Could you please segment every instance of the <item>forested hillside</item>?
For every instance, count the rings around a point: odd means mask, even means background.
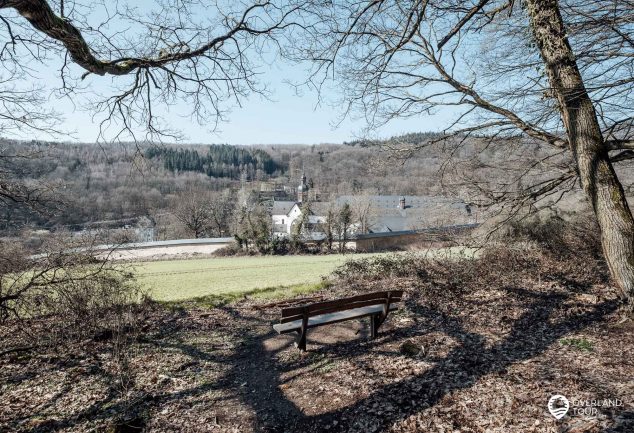
[[[417,132],[381,141],[356,141],[343,144],[234,146],[224,145],[193,145],[115,144],[104,147],[88,144],[2,141],[3,152],[26,156],[1,162],[3,172],[40,186],[41,190],[51,192],[58,203],[45,215],[19,210],[15,203],[3,202],[0,217],[2,236],[15,235],[25,228],[67,229],[73,231],[94,227],[134,225],[141,216],[157,227],[159,239],[166,239],[192,236],[177,219],[178,210],[186,207],[185,202],[206,202],[217,211],[214,224],[203,235],[230,234],[230,226],[237,203],[244,200],[245,192],[285,186],[289,192],[298,185],[303,171],[311,181],[313,196],[325,201],[340,195],[386,194],[455,196],[472,203],[494,203],[503,199],[515,200],[517,192],[529,188],[536,182],[557,178],[570,164],[569,156],[529,142],[510,139],[491,139],[476,137],[436,141],[437,135]],[[540,205],[549,206],[556,202],[563,209],[578,206],[584,201],[576,192],[577,184],[570,181],[558,188]],[[632,193],[633,175],[628,165],[618,167],[627,192]],[[452,159],[451,169],[445,164]]]
[[[252,179],[263,177],[257,172],[262,172],[266,175],[283,174],[285,167],[273,160],[269,154],[259,149],[248,149],[226,145],[211,145],[206,150],[188,149],[170,147],[152,146],[145,151],[145,157],[149,159],[158,159],[163,162],[163,167],[173,173],[188,171],[203,173],[210,177],[229,178],[238,180],[243,174]]]

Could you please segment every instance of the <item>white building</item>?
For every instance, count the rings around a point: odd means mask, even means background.
[[[308,200],[309,187],[306,182],[306,176],[302,174],[301,183],[297,190],[297,201],[274,201],[271,212],[272,216],[273,232],[274,236],[281,237],[290,237],[293,232],[294,225],[298,222],[302,215],[302,207]],[[322,211],[325,203],[315,202],[310,203],[310,212],[305,222],[307,235],[314,240],[323,240],[326,236],[321,226],[326,221],[325,212]]]
[[[402,196],[362,195],[360,196],[340,196],[334,202],[334,209],[340,209],[344,204],[348,204],[356,215],[355,220],[350,229],[349,235],[397,232],[471,224],[477,222],[470,206],[460,199],[440,196]],[[309,187],[306,183],[306,176],[302,175],[301,183],[297,189],[297,201],[273,201],[272,218],[274,237],[290,237],[294,230],[294,226],[302,216],[302,209],[308,201]],[[309,212],[305,225],[304,235],[315,240],[322,240],[326,237],[323,227],[330,204],[322,202],[309,202]],[[359,216],[363,215],[361,222]]]

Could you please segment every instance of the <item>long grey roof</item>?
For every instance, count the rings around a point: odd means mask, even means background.
[[[449,206],[458,208],[466,206],[464,201],[458,198],[439,196],[417,196],[385,195],[354,196],[349,195],[337,197],[336,202],[339,206],[345,203],[353,204],[356,200],[369,200],[377,208],[398,208],[401,199],[405,197],[406,208],[427,208],[431,206]]]
[[[353,206],[360,201],[369,201],[372,208],[369,231],[373,233],[397,232],[411,230],[418,230],[435,222],[429,219],[438,213],[443,214],[448,212],[455,216],[461,215],[466,218],[469,214],[467,206],[462,199],[442,196],[418,196],[382,195],[362,196],[347,195],[338,197],[335,201],[334,210],[347,203]],[[297,202],[291,201],[274,201],[271,214],[278,215],[286,215]],[[314,215],[325,216],[330,206],[328,202],[311,202],[311,210]],[[405,210],[399,207],[400,201],[405,198]]]
[[[288,213],[296,203],[295,201],[274,201],[273,204],[271,212],[274,215],[284,215],[288,214]]]
[[[336,200],[337,205],[341,206],[346,203],[353,205],[360,200],[368,200],[373,208],[369,229],[371,233],[397,232],[420,229],[428,225],[430,215],[434,215],[435,211],[456,213],[468,216],[466,204],[461,199],[441,196],[406,196],[392,195],[382,196],[378,195],[372,196],[348,196],[339,196]],[[405,210],[399,207],[400,201],[405,198]]]

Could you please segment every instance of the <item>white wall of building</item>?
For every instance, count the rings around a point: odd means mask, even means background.
[[[274,235],[280,237],[288,237],[292,232],[292,225],[297,219],[301,217],[302,212],[298,204],[295,204],[287,214],[279,215],[272,215],[272,222],[275,228]],[[326,222],[326,217],[318,215],[309,215],[308,220],[308,224],[320,224]],[[284,231],[279,230],[280,227],[284,227]]]

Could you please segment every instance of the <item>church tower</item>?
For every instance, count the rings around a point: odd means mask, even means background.
[[[301,203],[308,201],[308,197],[309,187],[306,182],[306,178],[305,174],[302,174],[301,181],[301,183],[298,188],[297,193],[297,201]]]

